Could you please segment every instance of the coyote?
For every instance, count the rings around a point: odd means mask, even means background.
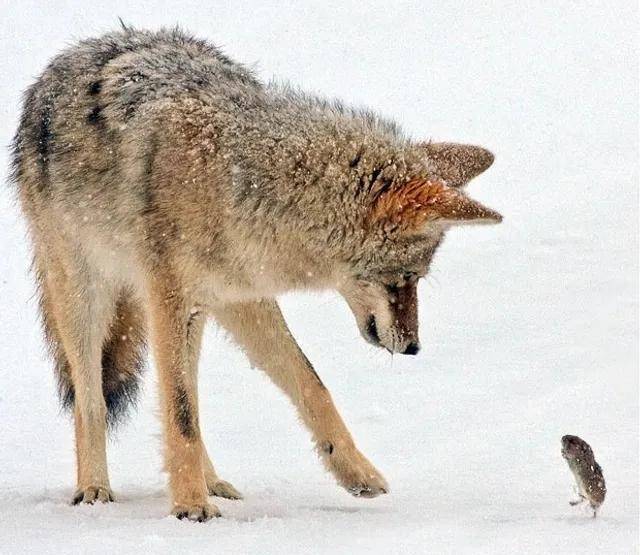
[[[480,147],[450,143],[417,142],[406,137],[397,125],[366,110],[351,108],[280,85],[263,84],[246,67],[227,58],[216,46],[175,29],[152,32],[128,28],[81,42],[58,54],[27,92],[13,148],[12,178],[29,227],[44,330],[55,366],[62,402],[74,412],[78,486],[72,502],[113,501],[107,469],[105,434],[135,400],[148,337],[153,350],[160,382],[166,464],[174,516],[202,522],[220,514],[207,495],[240,499],[239,491],[217,475],[201,438],[198,410],[197,369],[203,326],[210,316],[291,400],[311,434],[321,460],[340,485],[356,497],[372,497],[389,492],[385,479],[356,447],[324,384],[292,337],[275,297],[290,290],[334,289],[344,297],[365,340],[392,353],[415,354],[419,351],[416,284],[425,274],[448,226],[464,223],[497,223],[502,216],[466,196],[460,188],[491,165],[494,155]]]

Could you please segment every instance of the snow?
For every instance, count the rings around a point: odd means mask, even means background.
[[[638,14],[634,3],[518,2],[346,2],[332,3],[124,2],[3,2],[0,6],[0,99],[0,139],[7,145],[17,123],[19,95],[52,55],[71,40],[115,28],[118,17],[143,28],[180,22],[184,27],[219,44],[237,60],[254,63],[265,80],[275,75],[310,90],[368,106],[396,119],[415,137],[475,142],[493,149],[497,163],[468,188],[472,195],[506,216],[501,226],[451,231],[420,291],[422,352],[416,357],[389,357],[362,342],[346,305],[333,293],[288,295],[282,302],[294,333],[326,383],[360,447],[387,477],[393,492],[375,500],[352,499],[324,472],[288,402],[212,325],[208,330],[200,369],[203,434],[219,473],[244,493],[245,501],[216,500],[225,517],[203,525],[170,519],[160,452],[157,390],[152,367],[146,374],[143,400],[136,416],[109,444],[110,477],[119,502],[108,506],[70,507],[75,475],[71,421],[59,412],[50,364],[46,358],[37,321],[24,224],[5,186],[0,190],[0,447],[0,552],[235,553],[638,553]],[[597,520],[567,502],[573,497],[571,473],[560,455],[560,437],[570,432],[590,442],[607,478],[608,496]],[[8,157],[2,150],[0,166],[4,183]]]

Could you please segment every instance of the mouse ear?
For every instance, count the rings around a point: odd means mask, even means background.
[[[444,143],[423,143],[417,146],[422,155],[426,157],[434,169],[435,175],[445,181],[447,185],[454,187],[461,187],[465,185],[472,179],[483,172],[491,166],[494,160],[494,155],[486,149],[479,146],[446,142]]]
[[[383,226],[388,229],[417,233],[431,225],[492,224],[502,222],[502,216],[497,212],[466,196],[460,191],[446,185],[441,181],[414,179],[395,187],[387,189],[377,196],[371,207],[369,214],[369,222]]]

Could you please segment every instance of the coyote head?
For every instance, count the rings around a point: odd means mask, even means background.
[[[342,273],[338,289],[352,310],[362,335],[368,342],[392,352],[415,355],[419,352],[417,283],[427,272],[432,258],[447,228],[452,225],[499,223],[502,217],[496,212],[467,197],[459,188],[491,165],[493,161],[493,154],[479,147],[446,143],[421,145],[415,148],[416,162],[407,164],[400,173],[395,166],[373,171],[374,176],[369,180],[354,243],[347,270]]]

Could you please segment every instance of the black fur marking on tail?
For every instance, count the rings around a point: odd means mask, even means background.
[[[144,357],[146,349],[143,344],[135,353],[133,368],[128,368],[126,372],[119,370],[116,364],[114,340],[119,342],[120,338],[112,338],[110,342],[104,344],[102,352],[102,376],[103,394],[107,410],[107,423],[109,427],[114,429],[125,420],[129,413],[130,409],[136,407],[140,388],[140,379],[145,363]]]
[[[114,430],[125,420],[131,409],[136,407],[140,388],[140,379],[144,366],[144,356],[145,350],[141,349],[136,355],[133,371],[129,368],[127,373],[120,372],[115,365],[115,360],[113,348],[113,343],[107,343],[102,352],[102,379],[103,391],[107,412],[107,424],[110,429]],[[56,374],[58,393],[63,410],[73,410],[75,399],[74,387],[70,377],[70,370],[68,364],[64,358],[60,358],[60,353],[53,355],[57,361]]]
[[[142,356],[136,366],[136,373],[127,374],[125,379],[118,379],[121,375],[114,365],[113,353],[105,348],[102,355],[103,391],[107,412],[107,424],[110,429],[115,429],[125,420],[129,413],[137,404],[140,387],[140,375],[144,366]],[[75,399],[74,387],[69,377],[69,369],[65,364],[65,368],[57,368],[56,374],[59,398],[63,409],[71,411],[74,407]]]
[[[59,397],[63,410],[72,410],[74,406],[75,396],[74,388],[70,378],[70,371],[67,363],[61,364],[63,365],[58,364],[55,372]]]

